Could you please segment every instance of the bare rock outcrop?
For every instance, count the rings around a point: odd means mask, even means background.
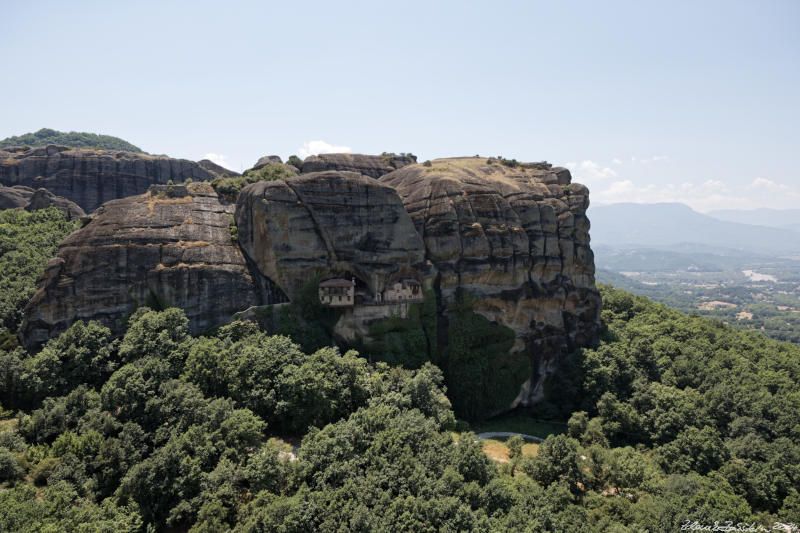
[[[399,154],[369,155],[342,153],[335,154],[322,154],[307,157],[304,161],[301,172],[305,174],[313,172],[328,171],[353,171],[374,178],[378,178],[390,172],[416,162],[416,157],[410,154]]]
[[[122,151],[92,150],[51,145],[39,148],[17,147],[0,149],[0,184],[8,186],[21,185],[37,189],[44,188],[77,204],[87,212],[92,212],[103,203],[111,200],[145,193],[151,184],[165,184],[170,180],[177,183],[190,178],[195,181],[213,179],[217,174],[193,161]]]
[[[250,170],[258,170],[268,165],[273,164],[283,164],[282,160],[279,156],[275,155],[269,155],[259,158],[258,162]]]
[[[516,349],[528,351],[532,359],[533,375],[523,402],[536,398],[541,392],[542,378],[553,370],[561,353],[585,343],[599,331],[600,298],[594,284],[594,260],[589,244],[588,191],[584,186],[572,183],[569,171],[544,164],[520,164],[510,166],[477,158],[436,159],[429,165],[410,165],[384,176],[380,180],[396,189],[425,244],[426,257],[438,271],[437,288],[443,301],[451,301],[458,289],[465,290],[475,296],[476,311],[515,330],[518,340]]]
[[[240,173],[230,170],[210,160],[206,159],[203,159],[197,162],[198,166],[213,173],[214,174],[220,176],[228,176],[233,177],[242,175]]]
[[[301,175],[291,179],[255,183],[244,188],[239,194],[236,211],[239,242],[245,255],[251,259],[261,273],[291,298],[310,278],[336,275],[358,277],[372,294],[383,291],[389,280],[401,276],[413,276],[416,271],[425,269],[423,244],[394,189],[372,178],[353,172],[328,171]]]
[[[196,182],[187,186],[155,186],[147,194],[110,201],[99,209],[89,224],[69,236],[60,246],[57,256],[50,260],[40,281],[39,288],[26,308],[20,335],[27,347],[35,346],[64,330],[76,320],[99,320],[116,333],[123,333],[125,319],[139,306],[174,306],[183,308],[195,333],[226,321],[235,313],[258,303],[258,296],[246,263],[231,235],[233,205],[222,204],[209,184]]]
[[[54,206],[63,212],[69,220],[83,217],[87,215],[78,205],[70,201],[65,198],[56,196],[49,191],[42,188],[38,189],[22,186],[7,187],[0,184],[0,210],[5,209],[23,209],[28,211],[32,211],[49,207]]]

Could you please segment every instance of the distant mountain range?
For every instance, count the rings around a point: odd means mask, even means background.
[[[720,220],[739,223],[746,224],[792,229],[796,231],[800,230],[800,209],[788,209],[780,210],[764,208],[749,210],[715,210],[706,214]]]
[[[588,213],[591,223],[592,243],[614,246],[629,245],[638,245],[650,247],[673,247],[677,245],[692,248],[701,247],[726,248],[771,254],[795,253],[800,251],[800,231],[795,230],[793,219],[785,212],[781,222],[792,224],[792,228],[750,224],[719,219],[712,216],[699,213],[681,203],[663,203],[647,204],[620,203],[590,207]],[[751,213],[746,211],[735,212],[727,211],[727,216],[731,217],[738,213]]]

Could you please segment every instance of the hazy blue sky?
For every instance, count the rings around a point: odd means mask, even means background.
[[[176,2],[47,2],[0,0],[0,54],[3,76],[0,85],[0,138],[47,127],[118,135],[150,152],[198,160],[208,154],[237,170],[251,166],[261,155],[318,151],[327,145],[364,153],[412,151],[422,159],[459,155],[499,155],[571,166],[576,179],[590,185],[594,204],[616,201],[683,201],[701,210],[723,207],[795,207],[800,205],[800,174],[797,161],[800,142],[800,1],[459,2]]]

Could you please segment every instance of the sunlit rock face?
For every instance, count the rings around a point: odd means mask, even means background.
[[[380,181],[396,189],[424,243],[426,256],[438,272],[436,285],[440,299],[449,302],[460,288],[474,296],[476,311],[513,329],[517,335],[516,349],[526,351],[532,359],[533,376],[522,402],[533,401],[541,394],[542,378],[555,368],[559,355],[590,340],[599,330],[600,297],[595,287],[593,255],[589,245],[588,190],[583,185],[573,184],[568,170],[543,163],[524,163],[510,166],[480,158],[437,159],[428,165],[410,165],[381,177]]]
[[[390,281],[403,277],[417,277],[427,275],[422,241],[394,189],[374,179],[354,172],[327,171],[302,175],[285,181],[259,182],[245,187],[238,196],[236,213],[239,241],[245,254],[257,265],[260,272],[291,298],[309,279],[339,276],[356,277],[372,297],[384,290]]]
[[[307,173],[325,171],[347,171],[356,172],[370,177],[377,178],[404,166],[416,163],[416,157],[410,154],[400,154],[370,155],[343,153],[311,155],[304,160],[301,171]]]
[[[242,254],[230,235],[234,205],[222,203],[207,183],[193,183],[188,187],[155,186],[147,194],[111,201],[101,207],[86,226],[68,236],[60,246],[56,257],[50,260],[40,281],[39,288],[26,308],[21,335],[26,346],[33,347],[66,329],[77,320],[98,320],[118,334],[124,332],[126,318],[139,306],[173,306],[182,308],[189,319],[191,330],[196,333],[225,322],[232,314],[259,303],[257,291]]]

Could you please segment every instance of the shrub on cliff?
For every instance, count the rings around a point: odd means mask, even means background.
[[[257,170],[249,170],[245,172],[243,176],[218,178],[211,181],[211,185],[222,198],[233,200],[237,197],[239,192],[247,185],[261,181],[283,180],[292,178],[296,175],[281,163],[274,163],[265,166]]]

